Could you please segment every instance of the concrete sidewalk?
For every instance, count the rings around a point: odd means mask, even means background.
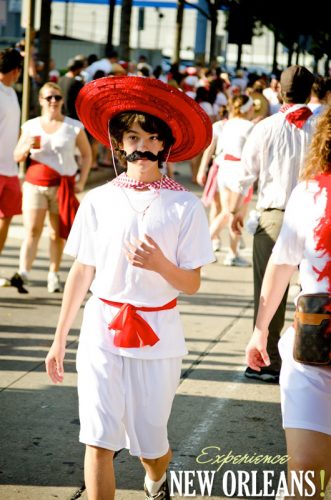
[[[283,456],[286,452],[281,422],[278,386],[249,381],[244,376],[244,350],[252,330],[252,268],[226,268],[222,263],[228,242],[226,231],[221,236],[224,246],[217,262],[204,268],[201,290],[194,296],[180,295],[179,305],[185,329],[189,353],[184,360],[182,378],[175,400],[169,426],[169,437],[174,453],[171,469],[178,481],[186,475],[186,497],[196,488],[196,498],[208,498],[207,490],[202,493],[196,476],[190,488],[189,481],[199,471],[216,471],[211,499],[229,498],[230,488],[241,470],[249,473],[249,490],[245,490],[241,498],[255,498],[253,489],[254,477],[253,469],[257,471],[257,489],[262,483],[262,470],[270,470],[275,474],[274,485],[280,472],[285,470],[285,465],[224,464],[221,468],[216,455],[247,455],[252,460],[257,455]],[[47,238],[43,237],[32,275],[32,284],[29,295],[20,295],[12,288],[0,288],[1,322],[0,330],[1,358],[0,362],[1,384],[0,402],[1,414],[0,500],[52,500],[87,499],[83,482],[83,446],[78,443],[79,424],[77,406],[75,359],[81,314],[77,319],[69,337],[65,366],[65,382],[59,386],[52,385],[45,374],[44,359],[52,340],[61,301],[61,294],[48,294],[45,287],[47,271]],[[116,459],[117,489],[116,500],[144,499],[142,489],[144,476],[139,460],[122,451]],[[16,269],[22,234],[21,224],[18,217],[12,226],[9,240],[1,258],[2,273],[11,276]],[[191,188],[188,165],[177,166],[180,173],[176,179]],[[245,233],[246,248],[241,253],[251,259],[251,238]],[[63,261],[63,279],[72,262],[66,256]],[[289,305],[288,322],[292,318],[293,308]],[[178,496],[178,487],[173,491]]]

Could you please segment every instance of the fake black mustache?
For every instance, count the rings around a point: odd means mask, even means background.
[[[155,155],[151,152],[147,151],[143,152],[139,151],[135,151],[132,153],[128,155],[124,152],[126,151],[121,150],[121,152],[125,157],[128,162],[133,162],[142,159],[147,159],[151,161],[155,162],[162,158],[163,154],[163,152],[159,152],[158,155]]]

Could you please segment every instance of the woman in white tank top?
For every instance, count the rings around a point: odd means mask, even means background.
[[[22,127],[22,133],[14,153],[14,157],[17,162],[26,160],[30,155],[31,165],[28,169],[23,187],[23,219],[26,236],[21,247],[19,271],[16,276],[18,283],[26,284],[28,280],[28,275],[36,255],[47,211],[49,215],[50,237],[50,261],[48,279],[48,289],[50,293],[61,291],[61,286],[58,274],[61,261],[64,239],[66,238],[78,206],[78,201],[73,194],[83,190],[91,164],[91,151],[83,126],[79,121],[66,117],[62,114],[63,96],[60,88],[56,83],[48,82],[39,91],[39,101],[41,108],[41,116],[27,121]],[[78,165],[75,155],[77,148],[80,155],[79,166],[80,174],[76,180]]]

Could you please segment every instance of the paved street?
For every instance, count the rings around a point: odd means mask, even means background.
[[[279,387],[247,380],[244,376],[244,349],[251,333],[252,321],[252,268],[224,268],[222,261],[228,244],[226,231],[222,235],[223,247],[217,262],[204,268],[201,290],[194,296],[181,295],[179,305],[185,329],[189,353],[184,360],[182,377],[175,401],[169,427],[169,436],[174,452],[171,470],[176,481],[174,489],[177,498],[181,479],[187,479],[183,495],[188,496],[196,489],[196,498],[206,498],[209,492],[200,490],[197,471],[219,471],[215,473],[211,499],[228,498],[231,487],[243,470],[249,473],[249,490],[244,489],[241,498],[262,497],[256,493],[261,486],[263,470],[274,471],[273,484],[277,486],[278,474],[286,469],[285,464],[215,464],[216,455],[246,455],[252,459],[258,455],[271,455],[277,463],[277,456],[286,454],[279,404]],[[79,424],[77,410],[75,359],[81,314],[77,319],[69,337],[65,367],[66,373],[63,385],[52,385],[45,374],[44,359],[51,342],[59,311],[62,294],[48,294],[46,288],[47,266],[47,231],[45,231],[31,277],[32,282],[29,295],[19,295],[14,288],[0,288],[1,317],[0,321],[1,369],[0,410],[1,414],[0,500],[52,500],[87,499],[83,482],[83,446],[78,443]],[[116,459],[117,488],[117,500],[143,499],[142,487],[144,474],[138,460],[122,451]],[[10,232],[10,237],[1,259],[1,272],[10,277],[17,269],[19,248],[22,236],[21,219],[16,218]],[[177,180],[189,186],[188,165],[183,165]],[[245,233],[246,248],[241,253],[251,259],[251,237]],[[69,270],[71,260],[64,256],[62,278]],[[288,322],[293,314],[293,307],[289,306]],[[253,486],[255,476],[257,480],[255,495]],[[188,482],[195,477],[192,487]],[[275,498],[264,494],[262,498]]]

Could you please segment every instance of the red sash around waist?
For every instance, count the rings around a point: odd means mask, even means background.
[[[240,161],[240,158],[235,157],[229,154],[224,154],[224,160],[231,161]]]
[[[115,307],[120,308],[120,310],[108,325],[108,330],[115,330],[114,343],[115,347],[134,348],[148,346],[152,346],[158,342],[159,338],[150,326],[136,311],[151,312],[172,309],[177,306],[177,299],[174,299],[165,305],[157,307],[137,307],[130,304],[110,301],[101,298],[100,300],[109,305]]]
[[[42,186],[59,186],[57,193],[57,198],[59,209],[59,226],[60,238],[67,239],[77,211],[79,206],[79,202],[74,193],[75,175],[71,176],[61,176],[57,171],[46,165],[32,161],[31,165],[28,169],[26,175],[25,180],[32,184]]]

